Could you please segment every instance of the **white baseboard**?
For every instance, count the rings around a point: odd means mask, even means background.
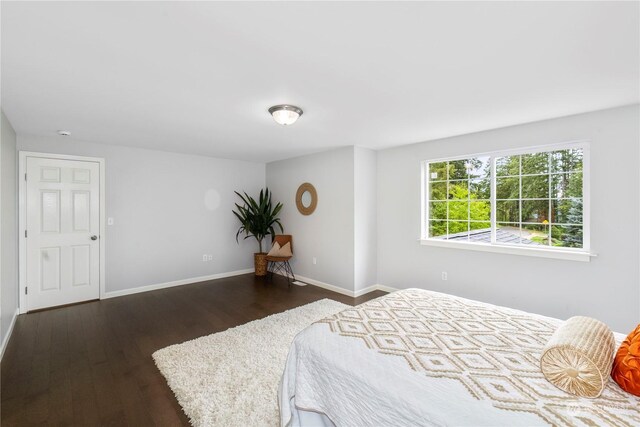
[[[106,299],[128,295],[145,292],[178,286],[229,277],[250,273],[255,270],[252,268],[204,276],[184,279],[162,283],[115,291],[107,292],[103,294],[101,299]]]
[[[378,286],[379,285],[371,285],[371,286],[361,289],[355,291],[353,294],[354,297],[358,297],[360,296],[379,289]]]
[[[185,279],[133,288],[117,291],[106,292],[101,299],[106,299],[156,290],[172,287],[179,286],[234,276],[251,273],[255,269],[247,269],[211,275]],[[397,289],[387,286],[377,284],[355,291],[349,290],[310,278],[304,276],[296,275],[297,281],[307,284],[319,287],[338,293],[352,297],[357,297],[376,290],[381,290],[387,292],[395,292]]]
[[[387,292],[389,293],[397,291],[399,289],[379,284],[375,284],[368,287],[358,290],[354,292],[354,297],[358,297],[360,296],[376,290]]]
[[[296,275],[297,280],[308,284],[326,289],[338,293],[352,297],[358,297],[360,296],[376,290],[379,290],[387,292],[393,292],[397,290],[397,289],[391,287],[378,284],[373,285],[356,291],[349,290],[333,285],[313,279],[304,276]]]
[[[16,320],[19,313],[19,309],[17,307],[12,318],[6,335],[2,341],[0,352],[0,361],[1,361],[6,349],[8,343],[11,337]]]
[[[334,292],[353,297],[353,291],[349,290],[336,286],[326,283],[310,278],[298,275],[296,275],[296,280],[315,286],[330,290]]]
[[[376,290],[379,290],[391,293],[392,292],[398,291],[400,289],[392,287],[380,284],[377,284],[373,286],[375,286]]]

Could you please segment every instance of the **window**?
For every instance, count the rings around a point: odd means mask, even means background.
[[[488,246],[508,246],[520,248],[577,251],[585,252],[588,248],[588,225],[585,220],[585,188],[583,176],[586,159],[586,148],[584,144],[573,144],[512,152],[489,153],[481,155],[424,162],[424,212],[423,241],[473,243]]]

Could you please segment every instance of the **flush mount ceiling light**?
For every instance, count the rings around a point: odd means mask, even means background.
[[[290,125],[296,122],[297,120],[303,113],[302,109],[296,106],[283,104],[284,105],[279,105],[273,106],[268,110],[271,115],[276,122],[280,124],[285,126]]]
[[[62,130],[58,130],[57,133],[58,135],[63,136],[68,136],[72,133],[70,131]]]

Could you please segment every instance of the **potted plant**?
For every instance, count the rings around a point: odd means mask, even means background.
[[[269,235],[274,238],[276,225],[283,233],[283,228],[278,215],[282,208],[282,204],[278,203],[274,206],[272,205],[271,194],[268,189],[261,190],[257,201],[246,193],[242,194],[235,192],[242,200],[244,205],[235,204],[236,208],[233,212],[241,224],[236,234],[236,239],[237,243],[241,233],[245,234],[244,240],[253,236],[258,241],[259,252],[254,254],[255,276],[265,276],[267,273],[267,263],[266,259],[267,253],[263,252],[262,240]]]

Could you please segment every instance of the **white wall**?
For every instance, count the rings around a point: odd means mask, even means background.
[[[99,157],[106,158],[106,216],[114,218],[114,225],[107,226],[106,243],[106,289],[108,293],[167,282],[252,268],[256,242],[249,240],[236,244],[235,233],[239,224],[231,212],[237,198],[234,189],[256,195],[265,183],[265,164],[237,161],[77,141],[61,137],[39,137],[18,135],[18,150]],[[215,190],[219,196],[219,205],[212,210],[206,207],[205,200],[208,190]],[[213,254],[213,261],[202,262],[202,254]],[[216,195],[209,197],[209,203],[215,205]]]
[[[377,269],[376,172],[377,155],[373,150],[352,146],[321,153],[269,163],[267,167],[267,185],[273,193],[274,199],[284,203],[282,217],[285,233],[294,235],[294,257],[291,263],[295,273],[299,276],[336,287],[348,294],[358,293],[364,289],[376,284]],[[313,214],[306,216],[299,213],[295,204],[296,189],[304,182],[312,183],[318,192],[318,206]],[[317,262],[315,266],[312,261],[315,256]]]
[[[16,134],[10,123],[3,112],[1,112],[0,159],[0,227],[1,244],[0,249],[0,341],[4,350],[9,331],[13,323],[18,305],[18,256],[17,191],[17,167]]]
[[[640,177],[638,164],[640,135],[639,105],[626,107],[527,124],[380,151],[378,158],[378,279],[381,284],[399,288],[416,287],[438,291],[561,318],[582,314],[603,320],[616,330],[626,333],[640,321],[639,232],[638,198]],[[591,247],[599,255],[588,263],[425,246],[420,246],[420,160],[470,154],[495,150],[558,143],[583,139],[591,140]],[[441,271],[448,271],[448,281],[441,281]]]
[[[376,184],[377,176],[377,153],[370,149],[355,147],[354,152],[354,287],[356,291],[364,289],[377,283],[377,188]]]
[[[321,153],[274,162],[267,164],[267,185],[273,193],[274,201],[280,201],[284,205],[281,216],[286,234],[292,234],[293,240],[294,257],[291,262],[293,270],[296,274],[351,291],[354,290],[354,154],[353,146]],[[303,182],[308,182],[315,186],[318,196],[318,204],[314,213],[307,216],[300,214],[295,205],[295,196],[298,188]],[[318,260],[316,266],[312,262],[313,256]]]
[[[298,274],[354,292],[377,283],[398,288],[421,287],[561,318],[582,314],[602,319],[615,329],[625,332],[640,321],[640,249],[638,215],[640,138],[638,105],[516,126],[379,151],[349,147],[264,165],[260,164],[80,142],[61,138],[18,136],[18,149],[25,150],[105,157],[107,166],[107,216],[115,217],[115,225],[107,228],[107,291],[114,291],[197,276],[251,268],[255,243],[247,240],[238,247],[233,239],[237,225],[231,213],[235,189],[256,193],[267,182],[275,200],[285,204],[281,215],[286,233],[294,235],[294,271]],[[591,245],[598,256],[587,263],[424,246],[417,243],[420,236],[420,160],[580,140],[591,140]],[[295,192],[303,181],[315,185],[319,200],[315,213],[303,217],[295,208]],[[212,212],[205,208],[204,197],[207,189],[216,188],[221,196],[221,206]],[[213,253],[214,262],[202,263],[202,253]],[[441,271],[448,271],[449,281],[441,281]]]

